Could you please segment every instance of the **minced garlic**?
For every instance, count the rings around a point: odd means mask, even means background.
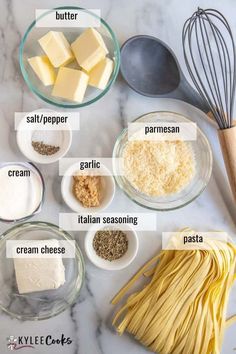
[[[91,207],[96,207],[100,205],[101,201],[101,191],[102,187],[101,178],[100,176],[93,176],[75,175],[77,176],[73,176],[73,193],[76,198],[83,206],[88,208]]]
[[[129,140],[123,150],[124,166],[124,174],[127,179],[135,189],[149,196],[155,197],[162,196],[179,192],[190,183],[194,176],[195,172],[195,164],[193,152],[189,143],[184,141],[135,141]]]

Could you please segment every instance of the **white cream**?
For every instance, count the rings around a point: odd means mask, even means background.
[[[8,165],[0,168],[0,218],[8,220],[13,220],[22,218],[30,215],[36,210],[40,203],[42,198],[42,187],[41,182],[38,176],[32,171],[22,166],[14,165]],[[30,176],[9,176],[9,171],[19,171],[20,174],[27,171],[31,171]]]

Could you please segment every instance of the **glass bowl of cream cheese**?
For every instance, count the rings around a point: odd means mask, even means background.
[[[57,226],[46,222],[26,222],[17,225],[4,232],[0,237],[0,285],[1,289],[0,298],[0,308],[5,312],[11,316],[23,320],[41,320],[48,319],[57,315],[64,311],[76,301],[81,290],[84,279],[84,274],[85,270],[83,257],[79,247],[71,235]]]

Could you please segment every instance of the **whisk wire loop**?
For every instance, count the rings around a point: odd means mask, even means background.
[[[219,11],[212,9],[204,10],[200,8],[185,22],[183,29],[182,37],[184,57],[189,74],[201,97],[208,105],[220,129],[226,129],[232,127],[233,121],[233,111],[235,94],[236,80],[236,60],[234,39],[229,25],[226,19]]]

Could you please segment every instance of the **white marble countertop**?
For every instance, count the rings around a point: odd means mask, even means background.
[[[25,349],[26,353],[101,354],[118,354],[122,353],[139,354],[147,352],[144,348],[127,335],[120,337],[111,328],[112,307],[109,303],[112,297],[140,266],[152,256],[159,248],[161,231],[172,231],[187,225],[198,230],[223,229],[236,237],[236,217],[235,206],[232,200],[215,131],[198,110],[192,110],[190,106],[179,101],[171,101],[164,99],[151,99],[140,96],[133,92],[118,78],[117,82],[105,97],[95,104],[81,110],[81,131],[73,133],[73,144],[68,156],[74,157],[87,156],[110,157],[117,136],[126,123],[142,114],[161,109],[172,109],[191,116],[205,132],[209,139],[213,149],[214,161],[213,175],[205,192],[191,204],[179,210],[166,213],[156,212],[158,223],[157,232],[139,233],[140,247],[138,258],[124,271],[108,272],[97,269],[86,258],[86,281],[78,302],[62,314],[50,320],[39,322],[21,322],[2,313],[0,315],[0,353],[5,354],[9,352],[6,347],[6,338],[10,335],[45,335],[50,334],[56,337],[62,333],[72,338],[73,343],[66,347],[39,347],[33,350]],[[69,1],[57,0],[2,0],[0,6],[0,127],[0,161],[15,161],[24,159],[17,147],[14,126],[14,111],[29,111],[39,108],[51,108],[31,93],[22,79],[18,61],[18,50],[20,41],[28,25],[34,18],[34,8],[47,8],[66,5]],[[236,38],[236,4],[234,0],[158,0],[102,0],[98,1],[92,0],[81,1],[71,0],[70,4],[90,8],[101,8],[103,18],[106,19],[115,32],[121,44],[132,35],[139,34],[147,34],[157,36],[168,44],[174,51],[184,72],[186,73],[181,46],[181,32],[183,23],[196,9],[197,5],[204,7],[214,7],[222,11],[229,20]],[[58,224],[58,212],[68,210],[63,203],[60,192],[60,179],[58,175],[58,163],[48,166],[39,166],[46,180],[46,197],[43,212],[32,220],[42,220]],[[137,211],[144,212],[142,208],[131,202],[121,191],[117,189],[115,200],[108,211]],[[235,354],[236,341],[235,325],[226,331],[222,354]],[[233,288],[228,314],[236,314],[236,287]],[[74,233],[82,250],[84,233]],[[6,230],[8,226],[0,223],[0,231]]]

